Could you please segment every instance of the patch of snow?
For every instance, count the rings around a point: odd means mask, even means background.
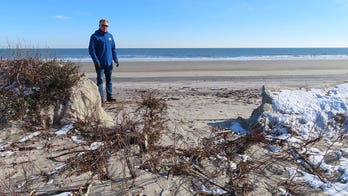
[[[221,139],[215,140],[214,141],[215,144],[220,144],[224,142],[225,141],[222,137]]]
[[[14,152],[12,151],[6,151],[4,152],[0,152],[0,157],[3,157],[12,155]]]
[[[230,168],[233,170],[237,169],[237,167],[236,163],[232,162],[230,162]]]
[[[308,160],[313,164],[316,166],[321,168],[321,169],[329,174],[330,174],[338,169],[337,168],[337,167],[329,165],[325,163],[324,158],[325,153],[321,152],[314,154],[312,153],[308,158]]]
[[[71,136],[71,140],[72,139],[74,143],[79,144],[85,143],[85,141],[79,139],[78,136]]]
[[[333,137],[340,133],[346,132],[348,129],[346,122],[343,126],[334,120],[335,115],[342,115],[347,118],[348,114],[347,108],[348,106],[348,84],[342,84],[333,88],[323,89],[311,89],[310,91],[296,90],[285,90],[272,94],[274,112],[264,112],[262,116],[270,122],[267,124],[273,126],[266,126],[265,129],[271,135],[279,137],[284,134],[289,134],[290,132],[289,127],[293,131],[297,133],[298,137],[304,140],[312,139],[320,136]]]
[[[36,136],[40,135],[42,133],[39,131],[37,131],[21,138],[19,141],[21,143],[25,142],[30,139],[31,139]]]
[[[54,181],[51,177],[46,184],[52,184]]]
[[[244,155],[239,155],[239,156],[243,162],[247,162],[246,161],[251,159],[250,156],[246,155],[248,154],[242,154]]]
[[[331,185],[326,187],[323,187],[324,191],[325,194],[335,196],[341,196],[348,195],[348,191],[347,186],[346,184],[336,183],[335,183]]]
[[[41,150],[45,148],[42,146],[37,146],[36,148],[37,150]]]
[[[217,158],[224,161],[227,161],[229,159],[225,156],[223,156],[217,155]]]
[[[50,175],[58,173],[58,172],[66,166],[66,164],[64,164],[55,168],[51,171],[48,173]]]
[[[206,187],[203,185],[200,186],[201,191],[207,194],[216,195],[220,195],[227,194],[227,192],[219,188],[210,190]]]
[[[321,181],[319,177],[302,171],[302,170],[295,168],[286,168],[290,175],[292,180],[297,181],[304,182],[311,186],[313,188],[319,188],[325,184],[325,183]]]
[[[5,143],[7,144],[4,144],[0,146],[0,150],[4,150],[5,149],[12,144],[8,143]]]
[[[55,133],[58,137],[60,135],[64,135],[74,127],[74,123],[69,123],[71,124],[64,125],[62,128],[55,132]]]
[[[90,145],[89,149],[91,150],[95,150],[104,145],[104,143],[102,142],[94,142]]]
[[[186,156],[180,156],[179,158],[184,161],[189,161],[190,159],[190,157]],[[210,160],[212,157],[209,157]],[[214,159],[215,159],[215,158],[214,157]]]
[[[75,194],[72,192],[62,192],[64,193],[60,193],[53,196],[71,196]]]
[[[273,111],[264,112],[258,120],[265,123],[264,131],[269,139],[278,139],[287,141],[287,145],[298,148],[303,144],[311,140],[322,137],[326,144],[339,148],[345,146],[339,139],[342,135],[347,137],[348,131],[348,83],[331,88],[323,89],[312,89],[308,91],[298,90],[286,90],[271,93]],[[335,172],[339,171],[341,175],[339,178],[331,181],[324,182],[317,176],[295,168],[287,168],[292,180],[298,182],[303,182],[314,188],[321,188],[325,194],[332,195],[348,195],[348,160],[343,155],[348,153],[348,148],[342,148],[335,151],[327,150],[322,151],[316,148],[304,149],[299,150],[300,154],[304,153],[307,157],[309,162],[324,171],[329,175]],[[324,157],[329,153],[333,153],[337,155],[337,160],[334,165],[326,164]],[[303,163],[302,157],[292,150],[288,151],[294,158],[298,162]]]

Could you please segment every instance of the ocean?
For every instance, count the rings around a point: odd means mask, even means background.
[[[120,48],[117,49],[118,57],[120,62],[145,61],[188,61],[211,60],[225,60],[236,61],[259,60],[348,60],[348,48]],[[17,57],[25,57],[29,56],[47,59],[57,58],[65,61],[80,62],[90,62],[92,61],[88,53],[88,48],[69,49],[0,49],[0,58],[5,59],[9,59]]]

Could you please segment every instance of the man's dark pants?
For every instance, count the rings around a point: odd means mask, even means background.
[[[95,67],[97,75],[97,84],[100,95],[103,100],[104,98],[103,81],[104,75],[105,77],[106,86],[107,98],[111,98],[112,96],[112,79],[111,81],[113,67],[112,65],[110,66],[101,66],[101,68]]]

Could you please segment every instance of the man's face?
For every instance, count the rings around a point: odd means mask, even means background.
[[[104,32],[107,32],[108,26],[108,22],[104,21],[99,24],[99,29]]]

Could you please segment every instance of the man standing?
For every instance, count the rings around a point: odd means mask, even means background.
[[[104,101],[103,78],[105,74],[106,89],[107,97],[106,101],[112,102],[116,100],[112,96],[112,81],[113,60],[118,68],[119,65],[116,50],[114,39],[111,33],[107,31],[109,23],[107,19],[101,19],[99,22],[99,29],[95,33],[91,35],[89,45],[89,53],[93,61],[97,75],[97,83],[99,92],[103,103]]]

